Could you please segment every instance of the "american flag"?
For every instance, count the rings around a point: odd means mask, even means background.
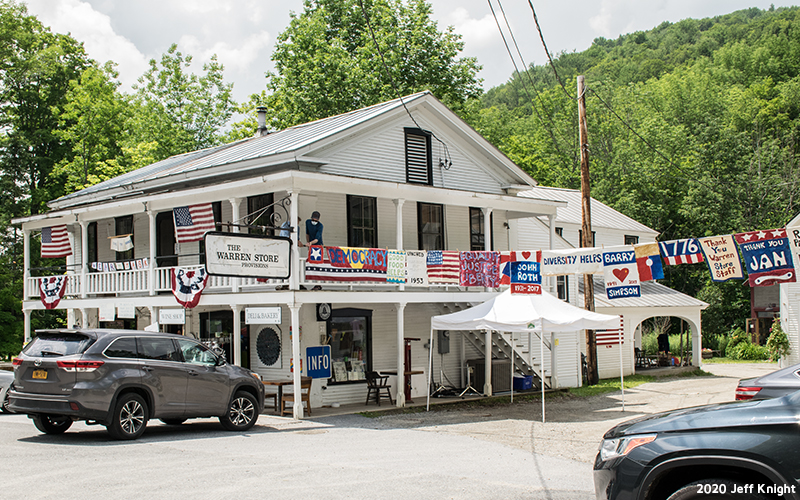
[[[458,284],[460,273],[460,260],[458,251],[444,251],[436,250],[427,252],[427,265],[428,279],[429,283],[450,284]]]
[[[623,323],[623,319],[620,315],[620,325],[619,329],[609,330],[598,330],[595,332],[596,342],[596,346],[606,346],[619,345],[620,343],[624,344]]]
[[[173,209],[176,237],[177,243],[185,243],[201,240],[206,232],[215,230],[215,223],[212,203],[203,204],[181,207],[177,207]]]
[[[58,225],[60,226],[46,227],[42,228],[41,235],[41,258],[57,258],[72,255],[71,245],[70,244],[66,225]]]

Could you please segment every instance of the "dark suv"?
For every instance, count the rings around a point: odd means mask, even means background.
[[[113,437],[119,439],[136,439],[143,433],[149,419],[157,418],[169,425],[179,425],[189,418],[217,417],[227,430],[242,431],[249,429],[255,424],[264,402],[264,389],[258,375],[240,367],[228,364],[201,343],[183,336],[130,330],[88,329],[84,330],[38,330],[34,338],[13,361],[15,376],[13,390],[9,391],[9,406],[15,412],[28,414],[40,431],[49,434],[62,434],[77,420],[104,425]]]

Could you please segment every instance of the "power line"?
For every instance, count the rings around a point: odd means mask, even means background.
[[[558,74],[543,36],[542,30],[541,30],[536,12],[531,0],[527,0],[532,11],[534,20],[538,31],[539,35],[541,41],[550,64],[557,80],[567,97],[572,100],[578,100],[570,95],[560,77]]]

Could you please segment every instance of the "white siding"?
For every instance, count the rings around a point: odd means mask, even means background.
[[[787,358],[787,364],[790,365],[800,363],[800,284],[782,284],[780,287],[780,299],[781,325],[787,336],[790,343],[790,352]]]

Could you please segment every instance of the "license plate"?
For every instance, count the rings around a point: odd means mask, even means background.
[[[39,369],[33,371],[32,376],[33,379],[43,379],[41,380],[47,379],[47,372],[48,371]]]

